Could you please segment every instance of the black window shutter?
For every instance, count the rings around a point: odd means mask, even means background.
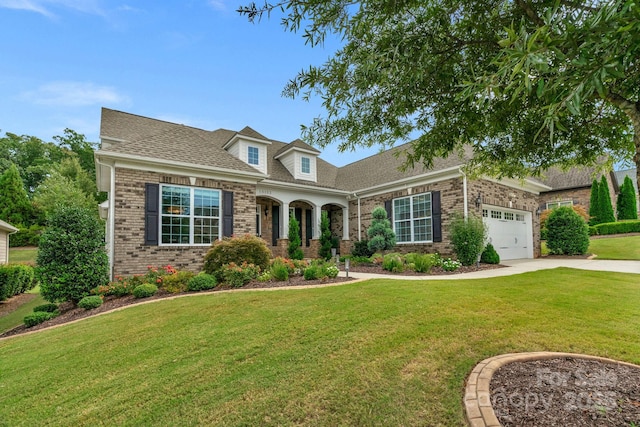
[[[441,214],[441,199],[439,191],[434,191],[431,193],[432,207],[432,215],[433,237],[433,242],[442,242],[442,237]]]
[[[159,184],[153,183],[145,183],[145,245],[158,245],[159,225]]]
[[[223,191],[223,198],[222,202],[223,214],[223,237],[232,237],[234,228],[233,222],[234,216],[234,205],[233,203],[234,193],[229,191]]]
[[[386,211],[387,215],[387,217],[393,224],[392,211],[392,201],[390,200],[386,201],[385,200],[385,205],[384,207]]]

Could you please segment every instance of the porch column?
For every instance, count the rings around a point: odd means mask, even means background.
[[[288,239],[289,225],[289,202],[281,202],[281,226],[280,239]]]
[[[312,230],[313,228],[313,237],[311,237],[315,240],[319,240],[320,238],[321,232],[320,228],[322,211],[321,209],[321,205],[314,204],[313,207],[313,214],[314,222]]]
[[[343,220],[343,233],[342,240],[350,240],[349,234],[349,210],[348,206],[342,208]]]

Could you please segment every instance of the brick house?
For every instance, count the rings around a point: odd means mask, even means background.
[[[328,211],[333,235],[340,239],[339,253],[348,253],[354,241],[365,239],[374,206],[385,206],[397,237],[397,252],[437,252],[450,255],[449,226],[453,213],[483,215],[489,230],[489,238],[503,259],[532,258],[540,255],[539,211],[545,197],[559,197],[551,185],[540,180],[470,179],[462,170],[472,152],[435,160],[431,170],[420,166],[405,172],[398,170],[403,158],[394,155],[407,146],[400,146],[338,168],[321,159],[319,151],[298,139],[288,143],[273,140],[248,127],[238,131],[222,129],[209,131],[103,108],[100,132],[101,148],[95,153],[98,189],[109,192],[109,200],[100,207],[106,222],[107,247],[113,274],[144,273],[148,265],[170,264],[183,269],[201,270],[204,255],[212,242],[221,237],[248,233],[262,236],[274,255],[286,254],[289,217],[295,217],[301,225],[302,247],[306,257],[318,256],[321,211]]]

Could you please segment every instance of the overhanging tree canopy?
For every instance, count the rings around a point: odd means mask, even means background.
[[[428,165],[435,156],[445,156],[468,143],[475,149],[475,164],[480,171],[499,176],[523,176],[540,172],[552,165],[595,164],[604,152],[616,159],[634,159],[640,177],[640,6],[632,0],[578,2],[569,0],[377,0],[356,2],[343,0],[290,0],[275,4],[250,4],[237,10],[254,21],[278,8],[285,12],[282,22],[287,30],[304,32],[304,37],[311,46],[322,43],[327,34],[342,36],[344,45],[322,65],[303,70],[283,89],[286,96],[321,96],[327,114],[302,129],[307,140],[322,147],[338,141],[340,150],[354,149],[358,146],[392,145],[400,141],[412,141],[405,152],[408,167],[420,161]]]

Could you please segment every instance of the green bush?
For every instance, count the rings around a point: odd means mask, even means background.
[[[640,220],[626,220],[628,221],[623,221],[608,223],[599,224],[593,227],[590,227],[590,233],[592,235],[599,235],[622,234],[640,232]],[[591,232],[592,228],[594,232]]]
[[[222,270],[222,274],[224,282],[233,287],[241,287],[248,283],[252,280],[257,278],[260,273],[260,268],[256,265],[245,262],[239,265],[232,263],[223,266]]]
[[[404,260],[401,254],[395,253],[390,253],[392,254],[387,254],[383,257],[382,268],[385,270],[393,272],[400,272],[404,271]]]
[[[35,286],[34,272],[34,268],[28,265],[22,264],[10,264],[6,265],[0,265],[0,301],[13,297],[13,296],[27,291],[31,289]]]
[[[209,250],[205,257],[204,266],[204,272],[215,276],[218,282],[223,282],[222,271],[222,267],[227,264],[234,263],[238,264],[244,262],[253,264],[263,270],[268,269],[271,253],[264,240],[256,236],[246,235],[238,237],[226,238],[216,241]]]
[[[570,255],[585,254],[589,246],[589,240],[588,227],[584,219],[569,207],[560,207],[553,210],[549,216],[547,223],[548,235],[547,246],[551,254],[561,254]]]
[[[44,322],[53,318],[57,316],[59,312],[46,312],[38,311],[40,312],[35,312],[24,317],[23,321],[25,325],[29,328]]]
[[[304,276],[305,280],[313,280],[318,279],[321,277],[322,273],[322,269],[319,265],[312,264],[304,270]]]
[[[300,260],[304,258],[304,254],[301,248],[300,227],[298,222],[293,215],[289,220],[289,225],[288,236],[289,242],[287,250],[289,258],[296,260]]]
[[[321,216],[320,231],[321,229],[320,240],[320,246],[318,256],[328,261],[331,257],[331,250],[333,246],[332,238],[330,228],[330,224],[329,217],[327,211],[322,211]]]
[[[190,291],[200,291],[212,289],[217,286],[217,282],[216,278],[212,275],[202,272],[197,275],[191,278],[188,283],[187,289]]]
[[[111,295],[119,297],[131,295],[136,287],[144,282],[141,276],[126,277],[116,276],[116,280],[105,285],[99,286],[91,290],[91,293],[97,295],[107,296]]]
[[[87,296],[81,299],[78,303],[78,307],[83,308],[86,310],[88,310],[96,308],[102,305],[103,301],[102,297],[95,295],[91,295],[93,296]]]
[[[28,227],[19,224],[15,226],[20,230],[16,234],[11,235],[10,242],[10,247],[38,246],[44,227],[39,225],[32,225]]]
[[[499,255],[491,243],[490,243],[488,244],[487,244],[484,250],[481,255],[480,261],[487,264],[498,264],[500,263],[500,259]]]
[[[616,203],[617,209],[618,220],[631,220],[638,219],[637,203],[635,191],[632,180],[629,176],[625,176],[623,183],[620,188]]]
[[[367,235],[369,239],[368,246],[369,251],[373,252],[393,249],[396,244],[396,237],[389,220],[385,209],[379,206],[373,209],[372,214],[372,221],[370,226],[367,230]]]
[[[323,277],[333,278],[337,277],[339,273],[339,269],[335,265],[328,263],[327,263],[323,266],[322,273]]]
[[[50,313],[54,312],[58,310],[58,305],[53,303],[46,303],[48,304],[39,305],[35,307],[34,306],[33,312],[50,312]]]
[[[448,259],[441,260],[440,265],[441,266],[443,270],[450,272],[458,270],[462,265],[459,261],[453,260],[450,258],[446,258]]]
[[[162,279],[161,288],[170,293],[178,293],[187,291],[189,281],[196,275],[193,272],[184,270],[185,271],[176,271],[172,274],[163,276]]]
[[[144,298],[152,296],[158,291],[158,287],[156,285],[148,283],[144,283],[144,284],[139,285],[133,290],[133,294],[135,298]]]
[[[370,250],[368,246],[369,241],[365,239],[360,241],[355,241],[353,245],[353,249],[351,253],[353,257],[364,257],[368,258],[372,256],[375,252]]]
[[[285,262],[277,258],[271,265],[270,269],[270,273],[271,277],[277,281],[287,281],[289,278],[289,269],[285,263]]]
[[[483,250],[486,237],[486,230],[482,218],[472,215],[465,218],[461,215],[455,215],[451,223],[450,228],[451,241],[453,246],[454,251],[459,261],[464,265],[472,265],[476,263]]]
[[[70,301],[76,303],[89,294],[92,289],[108,283],[108,276],[109,264],[104,245],[104,229],[100,221],[88,211],[77,207],[61,207],[52,215],[46,231],[42,234],[38,252],[36,273],[40,283],[42,296],[50,302],[63,301]]]
[[[406,263],[411,265],[413,270],[420,273],[429,273],[434,266],[438,265],[439,261],[439,257],[434,254],[426,254],[412,253],[405,256]]]

